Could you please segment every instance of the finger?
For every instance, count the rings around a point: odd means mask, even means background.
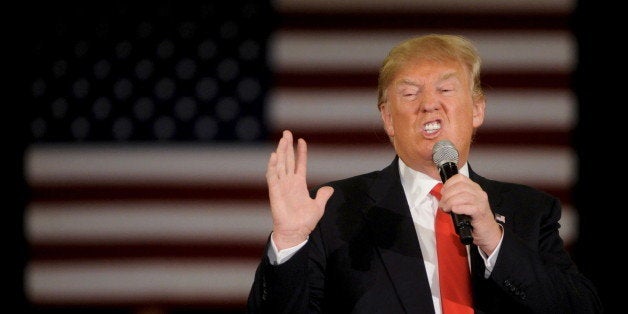
[[[297,148],[296,169],[296,173],[301,175],[305,177],[307,172],[307,145],[305,141],[305,140],[300,138],[299,140],[298,138]]]
[[[276,168],[278,176],[281,177],[286,174],[285,173],[285,169],[286,147],[286,141],[285,137],[282,137],[279,141],[276,152],[277,157],[277,161]]]
[[[295,170],[295,155],[293,143],[293,137],[291,132],[287,130],[284,131],[284,136],[287,140],[286,155],[286,172],[289,174],[293,174]]]
[[[269,185],[272,181],[277,179],[278,178],[277,171],[277,156],[276,152],[272,152],[269,159],[267,166],[266,178]]]
[[[453,191],[454,195],[450,189],[450,193],[442,197],[439,203],[444,209],[446,212],[453,211],[454,213],[458,213],[457,209],[464,206],[471,205],[475,203],[473,198],[467,193],[463,192],[459,192]]]
[[[473,216],[475,213],[477,206],[476,206],[469,204],[464,204],[460,205],[452,206],[450,210],[453,213],[459,214],[463,214]]]
[[[441,194],[446,194],[446,191],[449,190],[456,189],[456,187],[464,186],[465,178],[467,178],[463,175],[459,173],[447,179],[443,184],[443,186],[441,190]]]
[[[320,208],[324,208],[327,202],[331,196],[333,194],[334,190],[332,187],[328,186],[324,186],[324,187],[319,188],[316,194],[315,200],[317,204]]]

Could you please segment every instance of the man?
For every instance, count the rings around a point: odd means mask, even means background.
[[[526,186],[490,180],[475,173],[467,162],[474,134],[484,121],[486,103],[480,82],[480,59],[473,44],[461,36],[433,34],[410,39],[393,48],[381,66],[378,87],[378,105],[385,130],[397,155],[389,166],[381,170],[330,183],[309,193],[306,184],[306,142],[300,138],[294,152],[292,133],[286,130],[269,160],[267,174],[273,229],[265,254],[258,268],[248,301],[250,313],[448,313],[447,306],[452,303],[460,309],[454,312],[498,313],[601,313],[600,301],[590,281],[581,275],[565,250],[558,231],[561,208],[556,198]],[[453,256],[438,257],[437,248],[443,241],[437,239],[435,228],[437,211],[468,215],[471,220],[473,243],[462,249],[464,267],[471,266],[452,286],[443,280],[442,262],[453,260]],[[430,192],[442,179],[432,157],[435,142],[449,140],[458,152],[459,172],[446,180],[439,200]],[[468,301],[446,296],[446,289],[460,287],[469,278],[472,291]]]

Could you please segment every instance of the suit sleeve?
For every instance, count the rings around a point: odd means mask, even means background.
[[[319,231],[315,228],[307,243],[288,260],[280,265],[271,264],[266,253],[257,268],[247,303],[247,313],[320,313],[323,294],[324,279],[322,258],[316,258],[320,242]],[[268,241],[265,251],[269,248],[270,241]]]
[[[515,223],[504,228],[504,238],[499,256],[489,279],[509,300],[533,313],[602,313],[601,303],[596,291],[591,282],[581,274],[565,249],[563,242],[559,234],[559,221],[561,213],[561,206],[559,201],[552,197],[541,197],[537,202],[533,202],[531,208],[525,208],[515,213]]]
[[[309,236],[307,243],[288,260],[278,265],[271,264],[266,253],[270,245],[270,235],[267,242],[262,259],[257,268],[247,302],[247,313],[321,313],[324,301],[325,271],[327,265],[325,245],[323,238],[325,220],[329,221],[330,213],[334,213],[344,201],[339,188],[335,187],[335,192],[327,203],[325,213],[316,227]],[[319,187],[310,190],[310,196],[314,198]]]

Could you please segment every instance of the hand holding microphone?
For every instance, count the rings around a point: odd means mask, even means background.
[[[457,165],[459,156],[458,152],[454,145],[448,140],[442,140],[434,144],[432,156],[433,161],[439,169],[439,173],[442,181],[444,183],[451,177],[458,173]],[[471,221],[471,217],[467,215],[450,212],[454,224],[455,230],[464,245],[471,244],[473,241]]]

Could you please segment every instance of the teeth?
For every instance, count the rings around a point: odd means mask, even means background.
[[[441,128],[441,124],[438,122],[432,122],[424,125],[424,131],[425,131],[429,133],[433,133],[437,131]]]

